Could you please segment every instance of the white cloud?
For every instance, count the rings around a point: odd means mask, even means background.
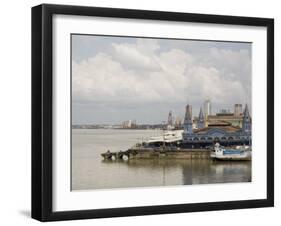
[[[138,39],[136,43],[111,43],[111,48],[110,52],[100,52],[91,58],[86,59],[77,63],[73,60],[73,98],[74,102],[85,101],[95,103],[119,103],[123,106],[127,103],[185,103],[188,101],[195,103],[202,103],[207,97],[218,104],[235,103],[244,103],[250,100],[251,96],[251,58],[249,50],[241,50],[210,48],[198,51],[200,54],[189,53],[187,49],[171,48],[162,52],[161,46],[156,40]]]
[[[159,47],[157,43],[157,41],[153,40],[137,39],[137,40],[136,44],[122,44],[112,43],[112,48],[113,46],[112,52],[111,52],[114,59],[115,60],[119,62],[126,68],[142,70],[156,70],[160,69],[156,57],[153,52],[160,48]]]

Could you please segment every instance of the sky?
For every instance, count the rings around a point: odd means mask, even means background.
[[[212,104],[212,113],[216,113],[221,109],[228,109],[232,112],[234,104],[241,103],[244,107],[246,103],[251,107],[251,43],[206,41],[126,37],[85,35],[72,35],[72,124],[119,124],[127,120],[135,120],[140,124],[150,123],[154,124],[167,121],[169,110],[173,112],[174,118],[184,116],[185,105],[191,104],[193,109],[193,116],[198,116],[200,108],[206,99],[210,99]]]

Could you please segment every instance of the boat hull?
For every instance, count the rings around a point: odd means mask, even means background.
[[[229,161],[250,161],[251,159],[251,155],[247,156],[211,156],[212,159],[220,160]]]
[[[252,155],[251,150],[239,149],[227,149],[219,147],[215,147],[215,150],[211,153],[210,157],[213,159],[221,160],[236,161],[250,161]]]

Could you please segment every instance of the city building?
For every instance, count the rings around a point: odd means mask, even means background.
[[[211,101],[210,100],[206,100],[204,103],[204,115],[205,119],[210,115],[212,114],[211,107]]]
[[[245,107],[243,114],[238,117],[242,117],[241,124],[242,122],[242,126],[235,125],[235,120],[236,118],[233,113],[219,113],[212,118],[211,114],[207,117],[208,121],[207,125],[202,120],[202,108],[200,111],[197,122],[197,126],[196,130],[192,125],[193,123],[192,114],[192,106],[186,105],[186,110],[183,127],[184,127],[182,146],[186,148],[205,148],[211,146],[217,142],[224,146],[239,145],[244,145],[242,144],[251,145],[251,118],[247,104]],[[228,119],[226,120],[220,120],[222,119]],[[202,127],[205,124],[206,126]]]
[[[217,113],[214,115],[210,115],[206,118],[205,123],[206,126],[210,125],[208,124],[213,124],[217,122],[218,121],[222,121],[226,122],[231,123],[232,126],[237,126],[241,128],[242,128],[243,119],[242,104],[236,104],[235,103],[234,108],[232,113],[229,109],[222,109]]]
[[[125,129],[132,129],[137,127],[136,120],[128,120],[123,122],[122,123],[122,128]]]
[[[174,125],[175,129],[182,129],[182,118],[178,116],[177,116],[175,120],[175,121]]]
[[[243,114],[241,114],[237,116],[236,117],[234,113],[230,113],[231,112],[227,113],[217,113],[214,115],[209,115],[206,120],[205,125],[208,126],[209,124],[213,124],[219,121],[221,121],[229,123],[233,126],[236,126],[242,128],[243,118]]]
[[[236,116],[236,117],[241,115],[242,113],[242,104],[235,104],[234,107],[234,116]]]
[[[167,123],[167,129],[172,129],[173,127],[173,120],[172,111],[169,111]]]

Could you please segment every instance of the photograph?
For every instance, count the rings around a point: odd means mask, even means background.
[[[214,12],[209,14],[168,10],[148,10],[135,8],[42,4],[32,7],[32,71],[32,98],[31,207],[31,218],[41,221],[55,221],[168,214],[268,207],[274,207],[274,18],[235,14]]]
[[[183,186],[191,186],[232,183],[252,183],[252,43],[248,42],[165,38],[159,37],[143,37],[72,33],[70,37],[71,91],[71,191],[77,191],[101,189],[136,189],[140,187]]]

